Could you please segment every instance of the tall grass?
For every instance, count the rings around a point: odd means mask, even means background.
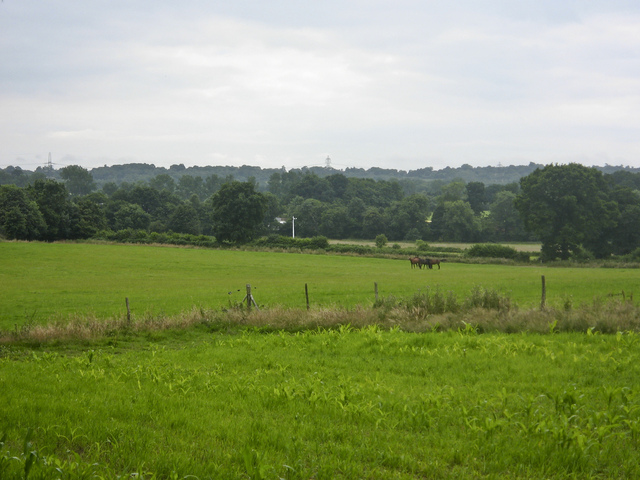
[[[441,333],[413,333],[371,325],[359,329],[344,324],[331,329],[320,328],[291,332],[246,328],[230,333],[197,329],[197,336],[152,338],[138,344],[133,337],[106,345],[93,343],[69,351],[67,347],[39,349],[9,348],[0,358],[3,385],[0,402],[0,479],[146,478],[151,479],[284,478],[288,479],[541,478],[557,479],[638,478],[640,430],[640,335],[623,331],[613,336],[590,333],[519,334],[482,334],[469,324]]]
[[[359,329],[375,326],[382,329],[399,329],[407,332],[454,331],[471,326],[479,332],[524,333],[589,332],[593,333],[640,332],[640,307],[632,301],[618,297],[603,301],[597,298],[591,303],[574,307],[568,300],[560,309],[554,307],[522,309],[513,304],[510,297],[490,289],[475,287],[468,297],[460,299],[454,292],[428,289],[405,298],[392,296],[381,298],[370,307],[293,309],[280,307],[259,310],[239,304],[221,310],[213,309],[195,308],[177,315],[135,315],[128,319],[124,316],[105,318],[78,315],[44,324],[28,323],[14,329],[0,332],[0,345],[21,344],[35,346],[69,342],[105,340],[126,336],[166,331],[188,331],[194,328],[212,332],[237,332],[248,328],[263,331],[301,332],[320,328],[330,330],[348,326]]]

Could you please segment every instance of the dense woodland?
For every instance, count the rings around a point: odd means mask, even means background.
[[[0,170],[0,235],[10,239],[40,240],[83,239],[125,230],[212,236],[219,242],[233,244],[245,243],[270,234],[291,235],[295,226],[296,237],[322,236],[334,239],[372,239],[383,234],[390,241],[502,242],[538,240],[543,243],[543,257],[550,259],[594,256],[600,258],[628,254],[640,247],[640,173],[632,169],[619,167],[591,168],[578,165],[539,165],[475,168],[468,166],[438,171],[428,168],[408,172],[380,169],[348,169],[343,172],[327,167],[304,169],[261,169],[257,167],[195,167],[173,166],[168,169],[148,165],[131,164],[89,170],[73,165],[58,169],[39,168],[32,172],[10,167]]]

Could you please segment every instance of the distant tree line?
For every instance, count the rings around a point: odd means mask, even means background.
[[[544,166],[532,162],[526,165],[488,166],[474,167],[467,164],[456,167],[447,167],[437,170],[432,167],[425,167],[407,171],[375,167],[371,167],[367,169],[351,167],[341,170],[326,165],[295,168],[288,171],[301,174],[312,173],[324,178],[335,174],[341,174],[349,178],[366,178],[376,180],[397,180],[406,194],[426,192],[431,193],[442,185],[453,181],[472,182],[480,182],[486,185],[517,183],[523,177]],[[263,168],[256,166],[198,166],[186,167],[182,164],[175,164],[167,168],[143,163],[132,163],[128,164],[98,167],[88,170],[99,189],[108,183],[148,183],[153,179],[161,175],[171,177],[176,183],[187,182],[179,188],[183,190],[189,187],[188,183],[199,182],[213,176],[223,179],[233,179],[244,182],[253,179],[260,190],[264,192],[272,174],[286,172],[286,168]],[[32,172],[11,166],[0,170],[0,184],[14,184],[18,186],[24,186],[36,180],[49,178],[59,180],[61,171],[42,165]],[[593,167],[606,174],[622,171],[640,174],[640,168],[607,165],[603,167]]]
[[[432,182],[428,190],[416,191],[400,181],[353,177],[340,173],[322,176],[312,171],[280,170],[273,171],[262,189],[253,178],[240,182],[230,176],[211,175],[203,178],[185,174],[177,179],[164,172],[146,181],[105,183],[99,188],[90,171],[78,166],[69,166],[56,171],[57,179],[47,178],[43,171],[27,174],[4,170],[0,178],[17,180],[0,186],[0,235],[10,239],[41,240],[81,239],[99,236],[100,232],[131,230],[161,233],[215,236],[218,242],[245,243],[268,234],[292,235],[294,224],[296,236],[313,237],[372,239],[382,234],[391,241],[498,242],[540,240],[543,244],[543,257],[547,259],[596,256],[626,255],[640,246],[640,174],[621,169],[607,175],[598,169],[571,164],[566,166],[550,165],[536,169],[518,182],[488,185],[479,181]]]

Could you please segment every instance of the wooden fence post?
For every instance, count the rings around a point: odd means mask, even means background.
[[[130,322],[131,320],[130,310],[129,299],[130,298],[126,297],[125,300],[127,312],[127,321]]]
[[[378,302],[378,286],[377,282],[374,282],[375,297],[375,301]]]
[[[305,288],[306,306],[307,310],[311,309],[310,308],[309,296],[308,291],[308,286],[306,282],[305,284]]]
[[[252,295],[251,290],[251,286],[250,284],[246,284],[246,295],[243,301],[246,300],[247,304],[247,310],[251,310],[252,303],[258,311],[259,310],[260,310]]]
[[[545,277],[543,274],[541,278],[542,282],[542,290],[541,303],[540,307],[542,311],[545,307],[546,299],[546,288]]]

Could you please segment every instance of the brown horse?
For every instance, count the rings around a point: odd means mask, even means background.
[[[411,268],[415,268],[417,265],[421,270],[421,266],[420,262],[422,260],[418,257],[412,257],[409,259],[411,264]]]
[[[432,260],[428,258],[424,258],[426,259],[419,258],[419,265],[420,267],[423,265],[429,268],[430,270],[432,267]]]
[[[430,267],[431,269],[433,265],[437,265],[439,270],[441,268],[440,265],[442,260],[438,259],[428,259],[430,263],[429,269]]]

